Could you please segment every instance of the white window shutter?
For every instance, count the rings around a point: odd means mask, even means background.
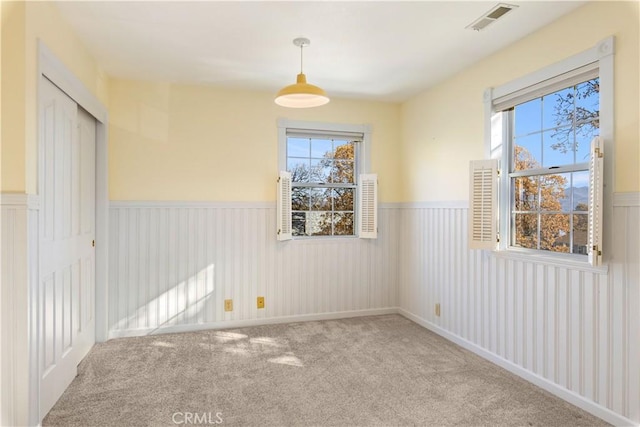
[[[588,240],[588,259],[590,264],[594,266],[599,266],[602,262],[602,233],[603,199],[603,144],[600,137],[595,137],[591,143],[591,152],[589,174],[589,183]]]
[[[362,174],[359,176],[358,195],[358,238],[376,239],[378,230],[377,217],[377,185],[378,183],[377,174]]]
[[[497,233],[498,177],[497,169],[498,163],[494,158],[490,160],[478,160],[470,162],[470,184],[468,220],[468,240],[470,249],[485,249],[492,250],[496,249],[498,241]]]
[[[278,179],[277,200],[277,241],[292,240],[292,221],[291,204],[292,192],[291,173],[286,171],[280,171]]]

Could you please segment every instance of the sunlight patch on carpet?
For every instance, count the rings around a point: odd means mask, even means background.
[[[293,366],[300,367],[304,367],[304,365],[300,359],[293,355],[284,355],[279,357],[275,358],[268,359],[269,362],[273,363]]]

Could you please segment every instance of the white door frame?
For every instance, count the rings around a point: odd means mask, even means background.
[[[64,65],[42,41],[38,39],[38,67],[37,86],[38,107],[40,102],[42,78],[44,76],[57,86],[78,104],[96,118],[96,218],[95,236],[96,241],[95,258],[95,294],[96,342],[106,341],[108,334],[108,283],[107,279],[108,269],[108,155],[107,146],[108,116],[107,109],[101,103],[68,68]],[[39,386],[40,372],[39,355],[41,338],[39,304],[39,251],[37,247],[40,238],[37,221],[34,227],[30,227],[28,240],[33,245],[30,249],[28,270],[31,274],[29,280],[29,425],[39,425]],[[42,147],[40,141],[40,112],[38,108],[36,119],[38,130],[38,143],[37,182],[39,186],[42,168]]]

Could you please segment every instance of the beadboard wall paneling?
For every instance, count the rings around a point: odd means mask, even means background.
[[[375,240],[348,238],[311,239],[280,242],[275,241],[276,217],[275,203],[112,202],[110,210],[109,315],[110,337],[146,334],[161,330],[190,330],[206,327],[232,326],[248,322],[263,323],[277,319],[302,319],[311,316],[336,314],[349,315],[395,312],[397,306],[398,260],[399,241],[397,209],[380,208],[379,238]],[[224,312],[224,299],[233,299],[233,312]],[[265,296],[265,309],[256,309],[257,296]]]
[[[399,262],[399,307],[403,314],[552,391],[614,423],[640,423],[640,244],[640,208],[633,197],[617,197],[614,209],[612,258],[608,264],[608,271],[575,268],[510,257],[485,251],[467,250],[467,208],[454,206],[445,208],[419,207],[403,209],[399,215],[401,239]],[[435,303],[441,303],[441,316],[435,316]]]
[[[29,317],[28,304],[30,299],[28,293],[28,258],[33,252],[28,243],[29,227],[38,224],[32,220],[38,218],[31,210],[31,199],[27,194],[11,193],[1,193],[0,198],[0,284],[0,350],[0,425],[28,425],[29,390],[27,380],[29,376],[29,362],[30,358],[28,341],[22,338],[29,336]]]

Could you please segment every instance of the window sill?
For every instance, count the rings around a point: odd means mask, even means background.
[[[498,258],[527,262],[532,262],[556,267],[567,268],[599,274],[608,274],[608,265],[606,262],[599,266],[591,266],[588,262],[586,256],[563,254],[552,254],[538,253],[538,251],[534,251],[523,249],[523,250],[512,248],[499,250],[491,252]]]
[[[294,236],[291,241],[296,242],[302,244],[311,244],[342,243],[346,244],[350,242],[357,242],[362,239],[360,239],[356,236]]]

